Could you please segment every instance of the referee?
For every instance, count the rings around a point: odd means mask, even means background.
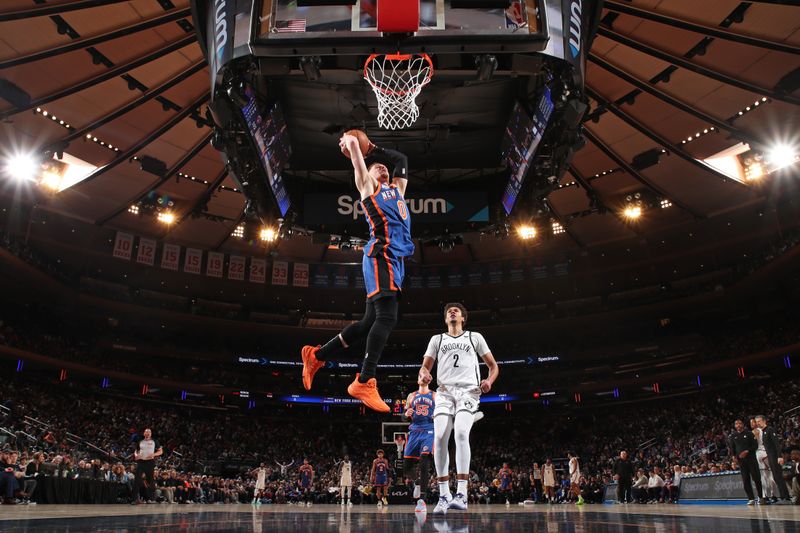
[[[136,469],[133,493],[133,504],[137,504],[141,503],[139,496],[143,477],[145,479],[145,483],[147,494],[147,501],[153,501],[154,497],[154,476],[155,458],[163,455],[163,449],[159,443],[152,438],[152,429],[146,428],[143,433],[143,438],[138,441],[136,450],[133,455],[136,460]]]

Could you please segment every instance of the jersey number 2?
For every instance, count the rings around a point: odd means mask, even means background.
[[[456,352],[453,356],[455,361],[454,363],[454,367],[459,367],[458,362],[459,358],[459,354],[457,353]]]

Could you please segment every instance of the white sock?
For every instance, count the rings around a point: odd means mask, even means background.
[[[461,494],[465,496],[467,495],[468,485],[468,480],[463,480],[459,479],[457,482],[457,491],[456,489],[457,494]]]
[[[452,497],[451,496],[449,485],[449,481],[439,481],[438,483],[439,487],[440,497],[443,496],[448,498]]]

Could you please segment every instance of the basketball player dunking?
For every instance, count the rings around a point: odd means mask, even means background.
[[[448,509],[466,510],[471,453],[469,441],[469,435],[477,413],[481,393],[488,393],[499,374],[499,368],[481,333],[463,330],[467,317],[467,309],[461,303],[450,303],[445,306],[444,317],[448,332],[431,337],[419,374],[422,382],[429,383],[432,379],[430,371],[438,360],[437,381],[438,385],[434,415],[434,459],[441,496],[433,514],[446,513]],[[455,428],[457,488],[455,497],[451,496],[449,484],[449,454],[448,447],[450,436]],[[486,379],[481,380],[480,375],[478,357],[482,358],[489,368],[489,373]]]
[[[374,459],[370,475],[371,483],[375,489],[379,508],[384,505],[388,505],[388,500],[386,496],[389,483],[389,461],[384,458],[384,450],[380,449],[376,451],[378,458]]]
[[[301,352],[303,363],[303,383],[306,390],[310,390],[314,376],[329,358],[336,356],[361,339],[366,338],[366,353],[363,360],[361,371],[347,389],[350,395],[362,401],[367,407],[380,412],[390,412],[390,408],[382,399],[377,389],[376,368],[389,336],[397,321],[398,301],[404,276],[404,258],[414,254],[414,245],[410,233],[410,214],[404,198],[408,175],[407,156],[393,150],[377,147],[369,142],[360,131],[358,136],[346,134],[340,138],[340,148],[349,152],[355,175],[355,181],[369,227],[370,238],[364,249],[362,266],[367,297],[366,309],[363,318],[358,322],[350,325],[323,346],[304,346]],[[375,162],[367,168],[361,148],[364,143],[368,146],[367,153],[383,157],[393,165],[392,175],[385,164]]]
[[[408,439],[404,451],[404,470],[406,478],[415,480],[413,496],[417,500],[416,512],[427,512],[425,501],[425,493],[427,492],[430,467],[430,460],[434,442],[434,432],[433,415],[436,393],[430,390],[427,383],[418,377],[419,389],[407,396],[405,416],[411,420]],[[414,466],[419,462],[419,476],[414,475]]]

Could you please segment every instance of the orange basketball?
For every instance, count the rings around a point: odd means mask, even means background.
[[[365,156],[368,154],[371,148],[371,143],[365,132],[357,129],[353,129],[345,132],[346,135],[350,135],[354,136],[358,138],[361,151],[362,155]],[[347,158],[351,157],[348,149],[343,147],[342,152]]]

